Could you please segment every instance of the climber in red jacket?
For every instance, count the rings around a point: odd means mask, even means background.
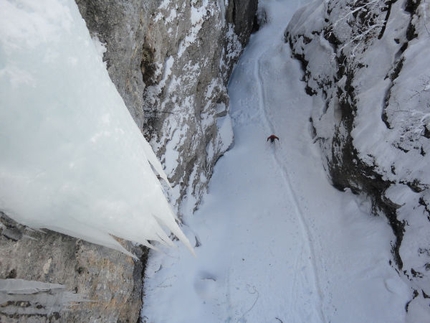
[[[271,144],[272,143],[276,140],[280,141],[279,140],[279,138],[275,135],[274,134],[270,135],[267,139],[268,142],[270,139]]]

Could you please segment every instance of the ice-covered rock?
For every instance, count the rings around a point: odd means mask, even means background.
[[[11,279],[0,279],[0,304],[3,304],[2,313],[13,315],[42,315],[53,316],[60,311],[76,303],[86,301],[78,294],[67,291],[64,285],[52,283],[45,283],[37,281],[30,281],[22,279]]]

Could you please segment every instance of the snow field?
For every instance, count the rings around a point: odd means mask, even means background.
[[[251,40],[236,68],[229,87],[231,108],[235,138],[234,147],[218,162],[208,193],[200,210],[185,219],[188,227],[184,229],[190,240],[198,240],[195,259],[182,246],[179,250],[166,250],[162,253],[152,253],[146,273],[143,320],[149,323],[281,322],[384,323],[404,322],[404,310],[410,292],[389,264],[392,233],[384,219],[370,216],[365,200],[360,200],[350,194],[337,191],[330,185],[323,169],[319,153],[310,136],[308,119],[313,106],[322,104],[305,95],[298,62],[291,59],[288,45],[283,43],[283,32],[292,14],[300,3],[285,1],[264,1],[259,5],[267,10],[268,22]],[[265,140],[273,132],[281,140],[272,144]]]

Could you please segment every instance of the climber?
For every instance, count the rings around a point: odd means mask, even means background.
[[[274,134],[270,135],[267,139],[268,142],[270,139],[271,144],[272,143],[276,140],[280,141],[279,140],[279,138],[275,135]]]

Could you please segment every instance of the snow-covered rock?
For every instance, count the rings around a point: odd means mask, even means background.
[[[410,321],[414,322],[414,313],[425,311],[429,314],[430,273],[430,174],[428,167],[430,160],[430,94],[429,33],[428,3],[413,0],[391,1],[366,1],[332,0],[313,2],[296,13],[285,33],[285,41],[289,43],[294,56],[301,61],[308,94],[314,97],[315,107],[311,119],[315,143],[321,147],[324,165],[335,187],[341,190],[349,188],[361,198],[370,198],[373,215],[385,215],[393,230],[392,247],[393,260],[391,265],[411,286],[411,302],[406,305]]]

